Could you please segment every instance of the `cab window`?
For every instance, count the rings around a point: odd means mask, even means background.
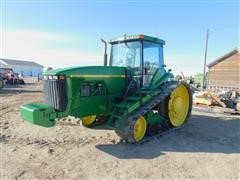
[[[141,60],[140,55],[141,45],[139,41],[135,41],[137,42],[127,42],[115,44],[112,45],[111,54],[110,60],[111,66],[118,66],[132,68],[140,68],[140,64]]]
[[[143,85],[149,85],[152,79],[154,74],[158,68],[162,65],[163,65],[163,59],[162,46],[158,44],[150,42],[144,41],[143,44],[143,81]]]

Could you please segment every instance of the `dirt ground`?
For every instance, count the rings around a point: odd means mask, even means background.
[[[15,88],[4,88],[0,93],[0,118],[1,134],[0,138],[1,144],[1,179],[92,179],[196,179],[240,179],[240,155],[240,117],[206,113],[194,112],[188,122],[185,128],[179,131],[164,136],[141,145],[132,145],[120,143],[117,135],[112,131],[87,129],[82,126],[80,121],[69,118],[60,122],[54,128],[45,128],[33,125],[23,121],[20,117],[19,112],[19,106],[29,102],[42,102],[42,97],[41,84],[36,82]]]

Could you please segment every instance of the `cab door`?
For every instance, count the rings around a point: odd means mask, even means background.
[[[161,67],[164,64],[163,59],[163,49],[162,45],[156,43],[145,41],[143,41],[143,83],[143,87],[147,87],[149,86],[154,75],[157,69]]]

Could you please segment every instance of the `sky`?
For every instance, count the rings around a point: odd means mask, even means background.
[[[76,0],[65,1],[37,0],[33,1],[9,0],[1,0],[1,58],[20,59],[34,61],[39,63],[46,67],[50,67],[57,68],[71,66],[103,65],[103,45],[100,40],[102,38],[108,40],[114,37],[126,34],[144,34],[154,36],[165,40],[166,44],[164,47],[164,60],[168,69],[172,69],[173,73],[178,75],[181,71],[186,75],[192,75],[203,72],[203,65],[206,35],[207,28],[210,30],[207,63],[208,63],[236,48],[239,48],[239,1],[229,0],[216,1],[196,0],[179,1],[173,0],[166,1],[156,0],[129,0],[122,1],[116,0],[104,0],[84,1]]]

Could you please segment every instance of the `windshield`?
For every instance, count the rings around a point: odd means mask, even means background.
[[[127,42],[115,44],[112,45],[111,55],[110,60],[110,65],[112,66],[131,67],[140,67],[140,49],[141,45],[139,41],[135,41],[137,42]]]

